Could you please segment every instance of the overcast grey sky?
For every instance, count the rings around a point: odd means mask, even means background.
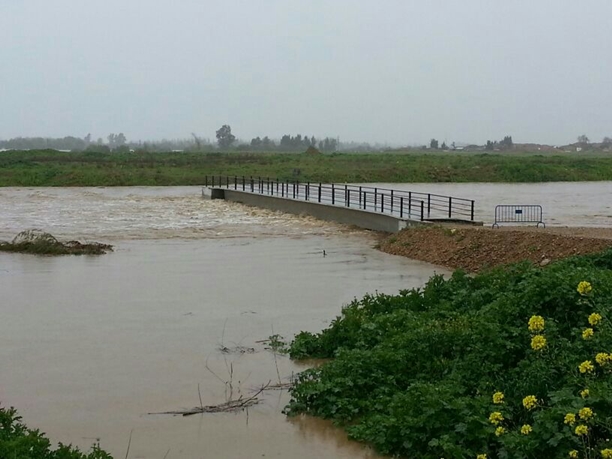
[[[426,142],[431,138],[480,143],[510,134],[516,142],[568,143],[584,132],[594,141],[612,135],[612,0],[223,0],[0,0],[0,137],[85,135],[90,132],[96,138],[122,130],[130,140],[188,137],[192,131],[210,139],[222,124],[230,124],[235,135],[243,139],[267,135],[277,138],[286,133],[339,137],[343,140],[377,141],[398,144]]]

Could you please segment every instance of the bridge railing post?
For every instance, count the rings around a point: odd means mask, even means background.
[[[234,189],[237,190],[238,186],[237,176],[234,176]]]
[[[374,211],[377,211],[377,209],[378,193],[377,188],[374,188]]]
[[[318,188],[318,202],[321,203],[321,199],[322,185],[323,184],[319,183]]]
[[[384,213],[384,194],[381,194],[381,213]]]
[[[230,183],[229,176],[226,176],[226,188],[229,189]]]
[[[362,204],[362,186],[360,186],[359,189],[359,208],[361,208]]]
[[[390,192],[390,210],[391,214],[393,214],[393,210],[394,192],[392,189]]]
[[[331,188],[332,196],[332,205],[336,204],[335,203],[335,186],[332,182]]]
[[[350,208],[350,191],[347,187],[346,191],[347,195],[347,199],[346,203],[348,208]]]
[[[363,209],[366,210],[367,202],[367,192],[364,191],[363,194]]]
[[[411,218],[412,199],[412,192],[409,192],[408,195],[408,217]]]
[[[402,197],[400,197],[400,218],[403,218],[404,202],[404,198]]]
[[[205,176],[205,187],[208,187],[208,176]]]
[[[244,191],[246,190],[245,185],[245,176],[242,176],[242,190]]]
[[[421,201],[421,221],[424,221],[424,201]]]
[[[449,201],[448,216],[449,220],[452,216],[452,197],[449,197]]]
[[[250,184],[251,192],[254,192],[254,180],[252,176],[250,178]]]
[[[471,221],[474,221],[474,202],[472,199],[471,204]]]
[[[431,194],[428,194],[427,197],[427,212],[428,218],[430,217],[431,207]]]

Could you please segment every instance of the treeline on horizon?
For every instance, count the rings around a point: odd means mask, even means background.
[[[284,134],[278,139],[257,136],[249,141],[240,140],[232,133],[231,126],[225,125],[215,132],[216,142],[192,133],[191,138],[179,139],[168,139],[148,141],[131,141],[122,133],[111,133],[105,139],[101,138],[94,140],[90,133],[83,137],[67,136],[60,138],[38,137],[17,137],[6,140],[0,139],[0,149],[15,150],[44,150],[48,149],[78,152],[88,151],[100,153],[115,152],[123,153],[136,152],[211,152],[215,151],[264,152],[301,152],[314,148],[321,152],[369,152],[412,149],[454,151],[458,150],[479,151],[504,151],[536,146],[533,144],[515,144],[511,136],[507,135],[502,140],[496,141],[488,140],[482,144],[464,144],[440,142],[433,137],[428,145],[422,145],[399,147],[392,147],[382,144],[372,144],[365,142],[340,141],[340,139],[331,137],[318,138],[314,136]],[[576,143],[559,147],[546,145],[540,146],[548,150],[563,149],[599,149],[609,151],[612,147],[612,137],[604,137],[600,143],[593,142],[584,134],[577,137]]]
[[[352,142],[346,142],[340,143],[339,139],[330,137],[320,138],[298,134],[294,135],[286,134],[279,139],[273,139],[268,136],[252,138],[250,142],[240,141],[232,134],[230,126],[223,126],[217,133],[217,138],[215,143],[209,139],[192,134],[192,138],[180,139],[167,139],[147,141],[131,141],[122,133],[117,134],[113,133],[109,134],[106,139],[99,138],[95,141],[90,134],[82,138],[73,136],[67,136],[60,138],[38,137],[17,137],[5,140],[0,139],[0,149],[15,150],[44,150],[49,149],[78,152],[88,151],[101,153],[112,152],[126,153],[132,151],[161,152],[181,151],[196,152],[206,152],[230,150],[235,151],[265,151],[269,152],[282,151],[304,151],[310,147],[314,147],[323,152],[348,151],[375,151],[384,150],[386,145]]]

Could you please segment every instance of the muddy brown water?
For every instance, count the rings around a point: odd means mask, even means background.
[[[398,184],[383,183],[366,185],[372,187],[391,188],[403,190],[452,196],[475,200],[475,219],[491,225],[494,221],[494,209],[497,204],[537,204],[543,206],[543,220],[549,226],[590,227],[612,227],[612,182],[608,181],[599,182],[562,182],[540,183],[452,183]]]
[[[289,400],[288,392],[267,392],[261,403],[245,412],[176,417],[149,413],[199,406],[198,384],[204,405],[224,402],[230,380],[234,394],[248,396],[256,386],[285,379],[304,368],[283,356],[275,358],[259,341],[275,333],[289,338],[301,330],[318,331],[328,325],[346,303],[368,292],[396,293],[400,289],[420,286],[435,272],[446,273],[442,268],[377,252],[372,234],[307,218],[284,215],[222,202],[202,200],[196,187],[161,188],[2,188],[0,191],[0,239],[9,239],[24,228],[41,228],[61,238],[114,243],[115,253],[97,257],[42,257],[0,253],[0,404],[17,407],[28,424],[42,429],[53,440],[88,448],[96,439],[116,457],[124,457],[131,431],[130,458],[177,458],[313,458],[372,458],[376,455],[324,421],[308,418],[288,419],[280,412]],[[253,347],[254,353],[224,354],[220,347]]]

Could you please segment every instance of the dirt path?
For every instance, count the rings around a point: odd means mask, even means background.
[[[380,247],[382,251],[453,268],[461,268],[473,273],[491,267],[526,260],[545,265],[552,261],[574,255],[598,252],[612,246],[612,228],[581,228],[559,227],[546,228],[524,227],[503,227],[495,230],[485,227],[447,226],[435,225],[409,228],[395,235],[391,235],[381,242]]]

